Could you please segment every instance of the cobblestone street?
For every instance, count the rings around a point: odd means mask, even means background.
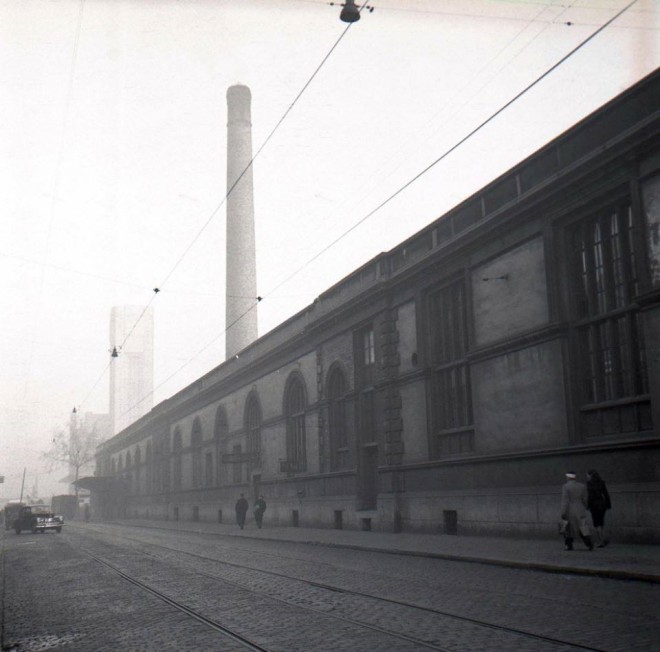
[[[288,539],[306,535],[303,529],[235,536],[216,526],[189,532],[174,528],[71,524],[62,535],[16,535],[4,532],[2,569],[2,650],[114,650],[118,649],[225,650],[245,649],[290,650],[563,650],[580,649],[631,652],[657,649],[660,618],[658,583],[536,570],[415,555],[308,543]],[[371,540],[377,549],[396,536],[374,534]],[[345,533],[344,539],[364,540],[361,533]],[[429,545],[434,537],[420,537],[418,546]],[[323,531],[308,531],[318,538]]]

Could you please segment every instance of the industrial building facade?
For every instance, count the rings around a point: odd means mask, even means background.
[[[614,506],[607,519],[613,536],[627,540],[660,542],[660,74],[655,72],[393,250],[376,257],[321,295],[314,303],[139,419],[98,449],[93,507],[95,517],[230,521],[238,494],[266,496],[265,524],[471,534],[556,535],[560,487],[569,468],[583,477],[595,467],[608,483]]]

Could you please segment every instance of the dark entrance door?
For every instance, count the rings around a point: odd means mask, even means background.
[[[359,509],[366,510],[376,509],[377,503],[377,494],[378,492],[377,481],[378,450],[377,445],[366,445],[361,448],[359,470]]]

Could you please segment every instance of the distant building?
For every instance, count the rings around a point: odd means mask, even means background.
[[[606,479],[614,504],[607,524],[617,539],[660,542],[660,111],[660,73],[656,71],[398,246],[371,260],[318,297],[314,303],[155,408],[99,447],[96,460],[97,492],[93,495],[97,515],[216,521],[231,512],[240,492],[265,495],[267,524],[443,533],[556,536],[560,487],[569,468],[583,477],[593,467]]]
[[[137,306],[112,307],[110,321],[110,343],[111,351],[117,351],[117,356],[111,358],[110,373],[110,413],[112,433],[116,434],[141,417],[149,412],[153,405],[154,327],[153,309],[149,307]]]
[[[112,431],[110,415],[106,413],[100,413],[86,412],[81,415],[80,412],[74,410],[70,417],[69,429],[70,437],[75,431],[80,431],[93,437],[100,444],[108,439],[113,435]],[[68,489],[69,493],[75,493],[75,487],[72,483],[76,481],[76,470],[73,466],[69,465],[67,476],[63,477],[58,481],[67,483],[70,485]],[[83,466],[78,469],[78,479],[94,473],[94,462],[93,460],[88,464]],[[89,492],[85,490],[80,490],[79,495],[84,496],[89,495]]]
[[[110,415],[106,413],[102,413],[84,412],[82,420],[82,426],[87,432],[94,433],[100,442],[107,440],[113,433]]]

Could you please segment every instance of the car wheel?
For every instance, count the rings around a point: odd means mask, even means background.
[[[20,527],[16,527],[15,530],[16,534],[19,535],[21,534],[21,529]]]
[[[31,528],[33,529],[31,530],[33,534],[36,534],[38,531],[36,527],[33,527],[35,528]]]
[[[56,529],[56,533],[58,533],[58,534],[62,532],[62,528],[61,527],[57,527]]]

